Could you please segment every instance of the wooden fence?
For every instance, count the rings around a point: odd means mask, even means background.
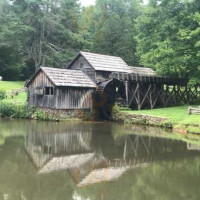
[[[191,105],[188,109],[188,113],[189,115],[194,114],[200,114],[200,106],[197,108],[191,107]]]

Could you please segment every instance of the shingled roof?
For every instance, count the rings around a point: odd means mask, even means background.
[[[156,74],[154,70],[150,68],[140,67],[135,67],[129,66],[131,70],[131,74],[132,73],[145,76],[156,76]]]
[[[126,64],[124,60],[119,57],[106,55],[99,54],[86,52],[80,51],[78,55],[75,58],[68,66],[67,68],[71,66],[79,56],[83,56],[87,61],[95,70],[100,71],[121,72],[131,72],[128,70],[130,70],[129,66]]]
[[[93,53],[86,52],[80,51],[78,55],[75,58],[68,66],[67,68],[71,66],[79,57],[79,56],[83,56],[87,61],[95,70],[100,71],[118,72],[127,73],[133,73],[141,75],[154,76],[155,76],[155,72],[151,69],[150,68],[138,67],[132,67],[127,65],[127,64],[122,58],[114,56],[105,55]]]
[[[53,83],[56,86],[62,86],[79,87],[84,87],[95,88],[96,86],[90,79],[87,75],[86,75],[80,70],[74,70],[62,69],[46,67],[41,67],[27,83],[26,86],[28,86],[31,81],[32,80],[33,80],[36,75],[42,70]]]

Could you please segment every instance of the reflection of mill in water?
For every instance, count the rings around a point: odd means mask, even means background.
[[[77,130],[73,129],[69,129],[57,134],[45,133],[38,134],[38,133],[31,132],[27,134],[26,143],[26,151],[32,161],[37,168],[39,174],[49,173],[54,171],[67,170],[70,174],[77,185],[82,186],[99,182],[108,181],[116,179],[130,169],[143,167],[147,167],[150,163],[165,160],[179,159],[191,154],[194,155],[198,153],[196,152],[187,150],[187,144],[179,141],[146,136],[132,135],[124,136],[114,140],[112,136],[108,134],[100,134],[91,129],[81,129]]]

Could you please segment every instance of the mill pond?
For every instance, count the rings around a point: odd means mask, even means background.
[[[113,200],[177,200],[200,200],[200,146],[197,141],[184,139],[179,135],[175,135],[158,128],[136,126],[122,125],[110,122],[98,122],[94,123],[84,122],[65,122],[61,123],[51,122],[43,122],[23,120],[0,120],[0,199],[5,200]]]

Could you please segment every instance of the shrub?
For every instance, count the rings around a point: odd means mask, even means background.
[[[6,97],[6,92],[4,90],[0,90],[0,100],[7,98]]]
[[[56,120],[52,115],[47,113],[48,112],[46,112],[42,110],[38,109],[36,110],[35,110],[33,118],[39,120],[53,121]]]
[[[19,105],[11,103],[0,103],[0,116],[3,117],[7,117],[24,118],[31,118],[33,111],[32,109],[29,109],[25,106],[27,105]]]
[[[57,119],[54,116],[40,109],[36,109],[33,107],[28,107],[24,104],[19,104],[0,102],[0,117],[2,117],[7,118],[5,117],[14,118],[21,118],[32,119],[54,121]]]
[[[15,111],[14,113],[14,106],[11,104],[4,103],[0,103],[0,111],[1,117],[12,117],[10,116],[14,115]]]

